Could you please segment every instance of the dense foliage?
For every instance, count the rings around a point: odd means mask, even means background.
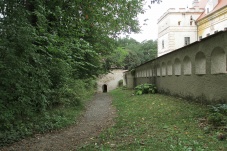
[[[141,42],[141,43],[131,38],[130,39],[126,38],[121,38],[123,39],[118,39],[116,43],[117,47],[114,51],[107,59],[107,65],[111,66],[120,67],[131,70],[132,69],[139,65],[151,60],[157,57],[157,41],[150,40]]]
[[[208,122],[212,124],[217,127],[220,126],[226,126],[227,124],[227,104],[218,104],[216,105],[212,105],[208,106],[210,107],[210,113],[208,117]]]
[[[144,83],[146,84],[142,84],[135,87],[135,93],[136,95],[149,94],[153,94],[157,92],[157,89],[155,85],[151,84],[150,84]]]
[[[5,142],[26,135],[28,130],[28,126],[23,124],[38,114],[45,114],[45,117],[49,117],[46,112],[57,107],[72,106],[76,106],[80,105],[80,101],[87,95],[86,91],[92,91],[95,85],[94,78],[101,73],[104,72],[103,67],[107,67],[103,60],[114,48],[114,40],[121,32],[135,32],[139,31],[137,18],[136,17],[138,13],[143,12],[142,7],[143,0],[135,0],[131,1],[125,0],[120,1],[104,0],[69,0],[65,1],[61,0],[54,0],[50,1],[44,0],[1,0],[0,3],[0,124],[0,147]],[[36,126],[31,124],[29,128]],[[11,138],[14,134],[15,137]]]

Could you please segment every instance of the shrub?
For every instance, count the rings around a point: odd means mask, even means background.
[[[208,123],[209,123],[215,126],[219,126],[222,125],[222,120],[223,122],[224,116],[222,114],[218,113],[211,113],[208,117]]]
[[[210,113],[208,117],[208,122],[213,125],[215,126],[219,126],[225,124],[226,124],[227,120],[226,122],[227,108],[227,104],[218,104],[216,105],[211,105],[209,111]]]
[[[122,79],[118,81],[118,86],[121,87],[123,86],[123,80]]]
[[[157,87],[156,89],[155,85],[151,84],[143,84],[139,85],[135,87],[135,91],[136,95],[149,94],[153,94],[157,92]]]
[[[210,106],[210,112],[213,113],[220,113],[224,115],[227,115],[227,104],[218,104],[216,105],[212,106],[214,105]]]

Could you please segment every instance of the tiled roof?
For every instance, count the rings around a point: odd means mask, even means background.
[[[219,0],[219,2],[211,12],[209,12],[209,14],[206,14],[205,11],[203,12],[197,20],[197,21],[202,19],[208,15],[224,7],[227,6],[227,0]],[[200,8],[205,8],[206,4],[208,0],[200,0],[199,5]]]
[[[200,0],[199,3],[199,8],[205,8],[206,4],[207,4],[208,0]]]

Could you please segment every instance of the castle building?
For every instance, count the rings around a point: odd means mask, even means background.
[[[218,31],[227,30],[227,0],[205,0],[206,3],[203,4],[204,10],[204,12],[198,17],[196,21],[198,28],[198,38],[201,39],[213,34],[217,33]]]
[[[158,23],[158,57],[168,53],[192,43],[215,33],[222,30],[226,30],[227,26],[227,0],[193,0],[192,4],[192,8],[170,8],[159,18]]]

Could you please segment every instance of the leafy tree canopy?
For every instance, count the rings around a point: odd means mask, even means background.
[[[119,67],[127,69],[129,69],[129,70],[141,64],[151,60],[157,57],[157,41],[150,40],[141,42],[141,43],[136,41],[135,39],[129,38],[125,38],[121,39],[118,39],[116,43],[117,43],[117,47],[114,52],[108,56],[106,60],[108,68],[113,67]]]
[[[124,54],[118,58],[118,62],[122,62],[123,58],[128,54],[121,48],[114,50],[115,46],[115,39],[122,33],[138,32],[140,30],[138,25],[137,15],[144,12],[143,7],[144,0],[53,0],[1,0],[0,5],[0,101],[0,133],[5,135],[0,135],[0,142],[7,140],[7,136],[15,136],[10,134],[18,131],[22,135],[21,129],[14,125],[19,125],[37,113],[42,113],[56,106],[78,105],[84,93],[80,90],[89,89],[92,78],[103,72],[106,65],[104,60],[113,50],[116,54]]]

